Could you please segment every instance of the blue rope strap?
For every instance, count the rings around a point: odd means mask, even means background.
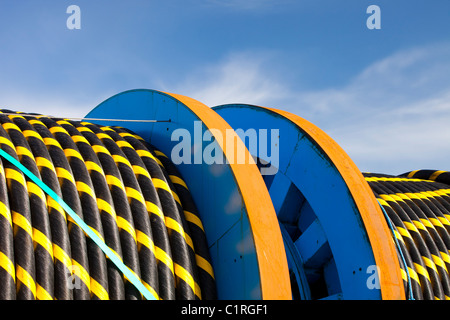
[[[46,193],[58,203],[84,232],[98,245],[105,254],[119,269],[123,274],[139,291],[147,300],[157,300],[157,297],[146,288],[141,281],[123,262],[105,243],[102,239],[98,237],[84,221],[50,188],[17,160],[0,148],[0,155],[20,170],[30,179],[35,183]]]

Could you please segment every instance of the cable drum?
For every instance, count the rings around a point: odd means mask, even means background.
[[[214,275],[202,224],[187,186],[169,158],[129,130],[124,128],[100,126],[90,123],[13,112],[3,109],[0,118],[0,148],[19,162],[64,200],[67,204],[126,266],[156,298],[165,300],[182,299],[216,299]],[[0,168],[0,299],[78,300],[93,299],[106,300],[143,299],[141,294],[99,247],[64,210],[59,203],[47,195],[15,166],[1,158]]]
[[[406,290],[411,292],[410,298],[418,300],[450,300],[450,278],[449,274],[450,260],[450,177],[449,172],[430,170],[417,170],[397,176],[378,174],[364,173],[365,178],[371,187],[377,199],[387,214],[389,219],[395,227],[393,236],[399,245],[399,250],[407,264],[403,266],[402,275]]]

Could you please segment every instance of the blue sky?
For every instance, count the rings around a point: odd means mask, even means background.
[[[362,171],[397,174],[416,169],[450,170],[450,1],[356,0],[189,0],[143,1],[88,0],[52,1],[0,0],[0,106],[15,110],[81,118],[103,100],[121,91],[138,88],[148,88],[188,95],[210,106],[228,103],[248,103],[288,110],[316,124],[340,144]],[[81,30],[70,30],[66,27],[67,7],[74,4],[81,8]],[[381,30],[370,30],[366,27],[367,7],[374,4],[381,8]]]

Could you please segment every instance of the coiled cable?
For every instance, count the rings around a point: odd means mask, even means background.
[[[16,159],[63,199],[91,229],[155,296],[161,299],[216,299],[213,273],[204,232],[186,184],[167,158],[129,130],[95,125],[90,123],[51,118],[39,115],[33,116],[2,110],[9,115],[0,114],[0,148]],[[101,250],[64,211],[59,205],[10,163],[3,161],[0,167],[0,265],[0,299],[142,299],[139,292]],[[170,175],[166,170],[165,166],[170,166]]]
[[[440,182],[450,180],[433,181],[430,177],[442,175],[441,179],[447,177],[447,173],[443,171],[421,170],[397,176],[363,173],[378,200],[387,213],[396,228],[394,236],[400,245],[402,253],[406,258],[408,271],[410,276],[410,283],[406,282],[405,272],[402,273],[406,288],[410,285],[415,299],[433,300],[450,299],[450,278],[449,274],[450,262],[450,186]],[[413,175],[420,173],[420,179]]]

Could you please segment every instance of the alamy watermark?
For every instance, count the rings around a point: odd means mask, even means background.
[[[376,265],[369,265],[366,271],[367,274],[369,275],[366,281],[366,284],[367,288],[372,290],[375,289],[381,289],[379,277],[380,272],[380,268]]]
[[[69,30],[80,29],[81,29],[81,10],[79,6],[75,5],[71,5],[67,7],[66,12],[66,13],[71,15],[66,19],[66,25]]]
[[[66,19],[66,25],[69,30],[77,29],[77,30],[81,29],[81,8],[77,5],[71,5],[66,8],[66,13],[71,15]],[[367,28],[371,30],[376,29],[381,29],[381,8],[377,5],[371,5],[366,8],[366,13],[371,15],[366,19],[366,24]]]
[[[367,8],[366,13],[368,14],[372,14],[367,18],[366,23],[367,28],[371,30],[376,29],[381,29],[381,10],[379,6],[375,5],[371,5]]]
[[[266,163],[260,170],[262,175],[273,175],[277,173],[279,165],[279,129],[261,129],[257,130],[251,128],[246,130],[240,129],[226,129],[225,131],[212,128],[203,131],[203,123],[200,121],[194,121],[192,132],[186,129],[180,128],[173,131],[171,137],[171,141],[179,141],[171,150],[171,159],[174,164],[206,164],[210,165],[215,164],[247,164],[258,161]]]
[[[81,273],[80,267],[76,265],[72,265],[70,271],[66,273],[67,288],[71,290],[76,289],[81,289],[81,279],[78,275],[82,274]]]

